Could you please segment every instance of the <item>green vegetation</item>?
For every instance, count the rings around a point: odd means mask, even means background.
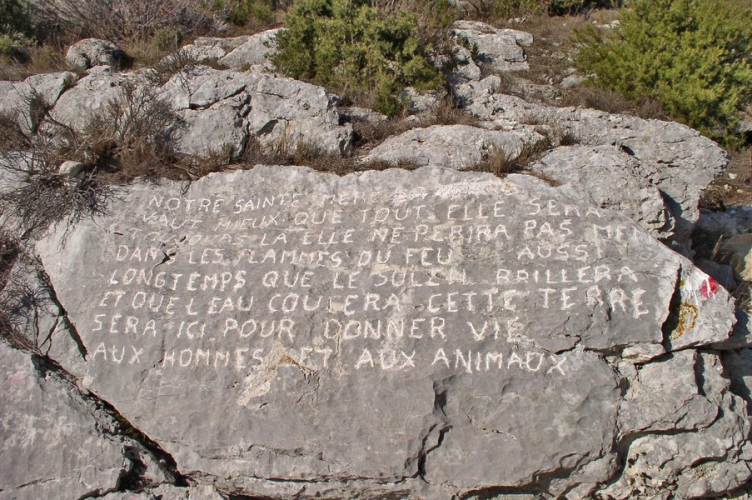
[[[272,21],[274,16],[273,10],[275,6],[268,0],[213,0],[210,6],[211,12],[219,13],[228,21],[237,26],[256,25],[264,25]]]
[[[748,0],[635,0],[624,14],[613,36],[607,37],[592,28],[577,33],[581,47],[577,60],[582,70],[595,74],[594,83],[602,87],[615,89],[630,99],[656,98],[671,117],[726,143],[733,142],[733,134],[740,118],[740,111],[752,96],[752,2]]]
[[[391,116],[401,107],[397,96],[403,87],[412,86],[421,91],[439,87],[443,83],[440,73],[430,64],[429,57],[433,43],[420,35],[416,17],[404,13],[388,16],[382,14],[366,0],[300,0],[288,12],[284,21],[288,30],[277,36],[277,51],[271,58],[272,63],[282,72],[294,78],[305,79],[347,93],[371,93],[376,109]]]
[[[24,60],[24,48],[32,44],[35,36],[35,29],[33,25],[30,13],[27,5],[19,0],[0,0],[0,60],[6,59]]]

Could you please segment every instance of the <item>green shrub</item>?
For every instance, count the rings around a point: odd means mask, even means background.
[[[230,19],[233,24],[240,25],[245,25],[254,20],[264,23],[269,22],[272,18],[273,14],[270,5],[259,1],[251,0],[242,0],[232,9]]]
[[[376,109],[392,116],[401,105],[396,96],[403,87],[412,86],[421,91],[438,87],[442,84],[441,74],[428,62],[432,44],[420,36],[415,16],[401,13],[393,16],[383,15],[366,0],[301,0],[288,11],[285,20],[286,29],[276,37],[276,50],[269,59],[280,71],[295,78],[309,80],[345,93],[368,92],[374,97]]]
[[[0,35],[5,35],[22,34],[30,37],[34,35],[33,28],[29,11],[26,5],[18,0],[0,0]]]
[[[183,35],[180,29],[176,27],[167,27],[160,29],[155,33],[153,41],[154,47],[161,52],[174,51],[179,48],[183,40]]]
[[[752,46],[752,5],[749,0],[635,0],[623,16],[612,37],[606,37],[591,28],[577,33],[580,49],[577,62],[583,70],[595,75],[593,81],[600,86],[614,89],[631,99],[655,98],[670,116],[714,138],[729,141],[740,118],[740,110],[752,95],[752,67],[749,62]]]
[[[261,26],[269,24],[274,19],[274,10],[282,6],[273,0],[214,0],[209,8],[212,12],[217,13],[226,20],[237,26],[245,26],[254,23]]]

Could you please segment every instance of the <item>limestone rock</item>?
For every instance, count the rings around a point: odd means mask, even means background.
[[[168,63],[179,58],[183,59],[187,58],[199,63],[204,63],[208,61],[218,61],[226,55],[247,41],[251,37],[247,36],[225,38],[217,37],[199,37],[192,43],[179,48],[175,54],[170,54],[163,59],[162,63]]]
[[[170,103],[174,110],[190,110],[205,109],[223,101],[235,98],[241,106],[247,104],[250,100],[250,91],[260,80],[260,75],[218,70],[205,66],[199,66],[187,74],[176,74],[159,89],[160,98]]]
[[[519,156],[524,147],[545,139],[530,128],[520,127],[511,127],[507,130],[488,130],[466,125],[435,125],[427,128],[417,128],[388,139],[376,147],[364,158],[363,162],[383,161],[397,165],[401,162],[407,162],[422,166],[445,166],[460,170],[466,170],[477,166],[495,154],[503,154],[509,161]]]
[[[172,500],[224,500],[226,497],[222,495],[213,487],[209,485],[205,485],[185,487],[178,487],[170,485],[160,485],[159,487],[144,490],[139,493],[131,492],[116,492],[110,493],[101,498],[108,500],[163,500],[167,499]]]
[[[110,67],[100,66],[91,69],[88,75],[77,81],[75,85],[60,96],[51,112],[52,117],[61,123],[70,127],[79,132],[84,130],[96,113],[103,112],[109,103],[118,99],[122,96],[123,85],[127,84],[140,85],[147,85],[146,80],[139,75],[131,73],[115,73]]]
[[[696,225],[696,230],[700,236],[707,239],[713,246],[721,239],[728,239],[736,235],[752,233],[752,207],[746,206],[730,206],[727,211],[717,212],[713,212],[706,210],[702,210]]]
[[[407,87],[401,92],[399,97],[402,101],[407,103],[407,111],[412,114],[435,113],[443,96],[441,91],[418,92],[412,87]]]
[[[237,158],[242,153],[249,138],[248,130],[243,118],[236,110],[229,106],[219,106],[204,110],[185,109],[179,113],[182,121],[181,125],[175,134],[175,145],[177,153],[206,157],[213,155],[220,155],[226,158]]]
[[[465,38],[470,45],[478,46],[478,62],[488,63],[494,71],[517,71],[529,69],[522,45],[532,45],[532,35],[520,31],[499,29],[484,23],[475,21],[456,21],[453,26],[453,35]]]
[[[24,132],[36,131],[41,118],[40,112],[44,106],[54,106],[57,101],[64,91],[78,79],[75,74],[67,72],[34,75],[21,82],[0,81],[0,113],[8,115],[15,115],[18,124]]]
[[[371,109],[359,107],[352,106],[348,107],[342,107],[338,108],[340,119],[346,122],[351,122],[355,120],[363,121],[373,125],[386,122],[389,118],[385,115]]]
[[[566,142],[587,146],[614,145],[643,164],[642,170],[649,169],[654,172],[647,180],[663,193],[666,208],[677,221],[669,242],[685,252],[695,222],[699,216],[698,202],[703,191],[728,163],[728,154],[714,142],[702,136],[698,132],[678,123],[644,119],[623,115],[612,115],[601,111],[573,108],[557,108],[529,103],[517,97],[507,95],[485,93],[474,97],[464,105],[466,110],[483,120],[501,120],[505,123],[512,121],[537,125],[543,128],[552,127],[551,135],[565,138]],[[567,183],[566,176],[551,174],[558,181]],[[594,182],[600,182],[596,176],[590,176]],[[682,175],[676,175],[679,168]]]
[[[733,321],[733,302],[723,288],[709,286],[709,278],[625,216],[584,203],[532,176],[512,175],[505,178],[432,167],[332,176],[297,167],[256,166],[253,170],[210,175],[188,185],[172,182],[128,186],[106,215],[76,226],[61,253],[56,234],[36,246],[58,297],[87,350],[85,361],[56,360],[90,391],[111,402],[125,418],[164,449],[195,484],[212,485],[229,495],[271,498],[470,498],[507,491],[533,491],[550,496],[631,498],[676,490],[686,497],[730,491],[749,478],[749,429],[743,401],[731,393],[716,354],[695,350],[728,339]]]
[[[450,81],[455,84],[467,81],[476,81],[480,80],[481,74],[481,69],[473,60],[470,50],[460,45],[455,45],[455,59],[457,62],[457,66],[450,75]]]
[[[600,207],[620,211],[637,222],[659,239],[667,239],[675,229],[675,220],[665,206],[660,190],[652,184],[651,179],[656,177],[656,166],[642,162],[615,146],[604,145],[595,147],[585,146],[559,147],[544,155],[539,161],[532,165],[531,169],[539,171],[564,183],[562,188],[580,198]]]
[[[132,440],[116,433],[118,423],[85,397],[41,358],[10,348],[4,341],[0,341],[0,364],[4,388],[0,393],[0,445],[4,456],[13,458],[4,462],[0,475],[0,499],[78,498],[105,494],[118,488],[120,483],[135,467],[136,461],[144,465],[143,458],[156,468],[148,473],[157,483],[169,480],[163,471],[158,471],[157,461],[146,458],[149,452]]]
[[[266,31],[249,36],[243,44],[237,47],[219,60],[220,64],[234,70],[244,70],[255,66],[259,66],[263,67],[268,65],[267,56],[272,50],[276,35],[285,28],[279,28]]]
[[[74,71],[84,71],[92,67],[99,66],[108,66],[116,68],[121,64],[125,56],[125,54],[121,48],[110,42],[103,40],[93,38],[89,38],[78,41],[69,48],[66,54],[66,64],[68,68]]]
[[[353,137],[352,128],[349,124],[341,125],[339,115],[336,106],[337,98],[320,87],[288,78],[263,76],[253,90],[251,110],[247,118],[250,132],[255,135],[264,147],[284,147],[294,151],[300,144],[308,144],[328,153],[346,156],[351,150]]]
[[[604,491],[614,498],[652,497],[668,490],[674,490],[676,498],[696,498],[716,496],[731,489],[735,485],[746,482],[750,477],[749,461],[752,457],[752,449],[747,439],[750,429],[743,400],[729,391],[729,379],[723,376],[723,368],[718,356],[710,353],[700,353],[693,355],[683,353],[681,357],[675,356],[663,365],[664,371],[651,373],[657,378],[652,389],[660,392],[651,394],[651,388],[647,387],[643,394],[649,399],[670,398],[669,408],[674,413],[657,416],[654,410],[638,418],[644,422],[658,417],[659,426],[667,426],[672,432],[661,435],[638,435],[630,446],[626,461],[627,465],[619,481]],[[687,390],[699,391],[685,399],[673,396]],[[684,432],[685,428],[695,426],[705,428],[704,432]],[[694,376],[698,382],[693,389],[691,380]],[[674,386],[672,379],[682,380]]]

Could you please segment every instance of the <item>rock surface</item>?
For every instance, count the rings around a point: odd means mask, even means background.
[[[109,67],[96,67],[61,96],[51,113],[56,120],[82,133],[95,116],[102,116],[110,103],[123,100],[125,86],[129,85],[151,92],[170,105],[180,119],[173,126],[176,152],[204,157],[217,153],[228,154],[232,158],[239,157],[251,137],[256,138],[265,148],[282,149],[292,153],[300,144],[313,145],[324,153],[347,155],[352,148],[353,134],[351,124],[340,125],[340,116],[336,108],[337,98],[320,87],[295,80],[261,73],[244,73],[199,66],[189,71],[179,71],[158,89],[147,79],[148,73],[114,73]]]
[[[466,125],[437,125],[426,128],[418,128],[410,130],[398,136],[389,138],[370,152],[363,160],[365,164],[375,161],[382,161],[395,165],[406,162],[419,166],[443,166],[461,170],[465,170],[477,167],[494,155],[501,155],[510,160],[517,158],[526,147],[532,147],[545,139],[529,127],[519,126],[508,126],[506,130],[488,130]]]
[[[659,239],[667,239],[675,229],[676,222],[672,214],[665,205],[661,191],[651,181],[657,174],[655,166],[640,161],[617,146],[603,145],[601,146],[567,146],[559,147],[546,154],[531,168],[559,180],[574,196],[588,201],[596,206],[620,211],[637,222]]]
[[[68,72],[34,75],[21,82],[0,81],[0,113],[15,118],[22,131],[27,132],[35,131],[39,125],[41,120],[40,112],[47,106],[54,106],[64,91],[77,80],[76,74]]]
[[[84,71],[92,67],[99,66],[108,66],[116,68],[123,62],[125,54],[121,48],[110,42],[103,40],[93,38],[89,38],[78,41],[67,50],[65,61],[68,68],[74,71]]]
[[[530,46],[534,40],[531,34],[520,31],[507,29],[498,29],[485,23],[474,21],[456,21],[453,26],[453,32],[455,36],[464,38],[471,47],[477,48],[477,61],[487,63],[493,70],[502,72],[528,70],[529,68],[522,46]]]
[[[0,469],[0,499],[74,498],[214,500],[240,498],[597,499],[734,497],[751,480],[750,420],[752,357],[749,315],[734,307],[727,268],[710,261],[697,263],[710,277],[672,249],[688,254],[701,191],[728,162],[723,150],[682,125],[581,109],[548,107],[499,92],[552,101],[561,94],[555,85],[536,85],[511,75],[482,78],[480,71],[525,70],[530,34],[464,21],[454,26],[459,55],[467,60],[450,78],[449,96],[475,117],[474,125],[427,125],[454,119],[437,96],[406,90],[413,116],[396,127],[421,126],[374,144],[394,127],[384,116],[363,108],[339,109],[339,98],[317,86],[269,74],[262,63],[276,30],[237,38],[200,38],[153,69],[116,73],[111,66],[93,67],[78,82],[72,73],[33,76],[23,82],[0,82],[0,111],[12,113],[23,129],[49,141],[54,127],[38,129],[39,112],[30,102],[53,105],[52,116],[85,142],[91,120],[134,91],[161,112],[178,154],[199,158],[241,160],[250,145],[286,155],[300,146],[340,156],[351,155],[356,127],[358,144],[351,170],[360,171],[370,161],[427,167],[333,176],[298,167],[261,166],[184,182],[141,183],[117,189],[105,212],[72,228],[60,223],[45,239],[0,246],[0,363],[5,383],[0,395],[0,454],[14,459]],[[752,220],[744,210],[699,220],[703,237],[729,238],[752,231]],[[0,196],[24,184],[33,152],[6,152],[0,159]],[[52,159],[50,177],[70,193],[93,166],[80,156]],[[462,171],[472,167],[500,170],[518,158],[536,158],[531,175],[494,176]],[[13,233],[23,218],[0,210],[0,226]],[[195,64],[208,59],[233,69],[223,70]]]
[[[119,489],[128,476],[140,467],[144,476],[149,463],[148,477],[141,477],[145,484],[160,484],[168,481],[168,475],[159,468],[158,461],[139,443],[120,434],[118,422],[108,411],[99,407],[82,393],[52,365],[40,356],[33,356],[10,347],[0,339],[0,370],[4,387],[0,394],[0,444],[5,458],[0,479],[0,499],[29,498],[82,498],[86,496],[102,495]]]
[[[264,67],[268,66],[267,55],[272,51],[276,35],[284,28],[279,28],[262,32],[251,36],[241,45],[235,48],[230,52],[219,60],[220,64],[234,70],[244,70],[256,66]]]
[[[720,146],[691,129],[678,123],[643,119],[622,115],[614,115],[594,110],[574,108],[556,108],[527,102],[517,97],[491,92],[496,82],[492,76],[490,81],[472,82],[458,86],[458,97],[464,101],[466,110],[483,120],[533,124],[563,142],[585,146],[614,146],[640,163],[634,183],[638,185],[650,184],[662,192],[665,206],[677,223],[667,242],[686,253],[692,229],[699,216],[698,203],[703,190],[728,164],[728,155]],[[583,179],[599,185],[602,167],[596,164],[588,167],[594,174]],[[566,171],[558,173],[550,169],[546,172],[559,182],[567,183]],[[581,190],[603,189],[597,186],[581,186]],[[632,193],[633,199],[641,199],[640,193]],[[681,169],[682,175],[675,174],[677,167]]]
[[[87,352],[61,351],[55,359],[87,389],[107,401],[175,460],[176,468],[194,482],[240,495],[280,498],[348,497],[477,498],[500,491],[529,492],[547,496],[627,498],[675,489],[684,497],[729,491],[749,478],[749,431],[744,400],[733,394],[717,354],[694,349],[728,340],[733,322],[733,301],[715,282],[623,215],[580,202],[534,177],[513,175],[503,181],[490,175],[427,167],[411,172],[392,170],[335,177],[300,167],[257,167],[250,171],[211,175],[191,184],[136,185],[127,189],[106,216],[76,226],[62,253],[54,234],[37,246],[58,298]]]

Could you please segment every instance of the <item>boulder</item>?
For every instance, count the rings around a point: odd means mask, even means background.
[[[457,66],[452,72],[449,77],[450,82],[456,85],[457,84],[468,81],[477,81],[481,79],[482,72],[479,66],[473,60],[471,51],[461,45],[455,45],[455,61],[457,62]]]
[[[320,87],[293,79],[264,75],[252,91],[251,109],[247,118],[250,131],[265,148],[282,148],[292,152],[301,144],[312,146],[323,152],[338,155],[345,155],[351,152],[353,136],[351,124],[340,125],[340,118],[336,106],[338,98]]]
[[[69,47],[65,57],[66,64],[70,70],[80,72],[96,66],[107,66],[115,68],[119,67],[125,59],[125,54],[123,50],[113,43],[103,40],[92,38],[88,38],[79,41]]]
[[[107,66],[100,66],[91,69],[88,75],[77,81],[75,85],[60,96],[51,112],[52,117],[57,121],[79,132],[83,131],[97,113],[103,113],[108,104],[121,98],[124,85],[149,86],[148,82],[143,75],[134,73],[117,73]]]
[[[199,66],[189,72],[176,74],[167,81],[159,90],[159,97],[169,103],[174,110],[196,110],[205,109],[224,101],[233,100],[241,107],[249,104],[252,90],[260,81],[261,76],[256,74],[214,69],[206,66]]]
[[[495,176],[434,167],[361,173],[338,177],[298,167],[257,166],[252,170],[210,175],[188,185],[169,181],[125,187],[106,215],[83,221],[71,231],[61,252],[57,232],[36,245],[54,291],[80,337],[87,354],[61,353],[54,359],[92,393],[97,394],[164,451],[194,487],[211,485],[232,497],[293,498],[484,498],[509,492],[533,492],[544,497],[624,499],[679,491],[682,498],[731,492],[749,478],[750,445],[745,401],[731,391],[718,354],[705,348],[729,339],[734,319],[734,302],[723,288],[624,215],[588,204],[528,175]]]
[[[54,106],[60,97],[77,79],[76,75],[70,72],[53,73],[34,75],[21,82],[0,81],[0,114],[15,116],[17,122],[22,131],[27,132],[36,131],[46,107]]]
[[[737,278],[743,281],[748,282],[752,281],[752,234],[736,234],[724,240],[720,249],[720,255],[724,260],[730,264]]]
[[[667,209],[676,221],[676,226],[667,242],[684,253],[691,253],[689,249],[690,235],[699,216],[698,203],[703,191],[722,171],[729,162],[728,154],[717,144],[696,131],[678,123],[643,119],[625,115],[615,115],[595,110],[575,108],[558,108],[530,103],[518,97],[478,90],[483,88],[482,81],[475,85],[465,84],[458,89],[459,97],[466,110],[480,119],[505,123],[514,122],[536,125],[543,131],[547,129],[549,136],[558,138],[560,142],[585,146],[614,146],[641,163],[640,175],[648,174],[647,179],[635,179],[638,185],[647,181],[661,192]],[[549,172],[556,181],[567,183],[566,173]],[[600,178],[592,174],[585,181],[601,184]]]
[[[658,239],[668,239],[673,234],[676,222],[672,214],[667,210],[660,190],[652,184],[651,179],[657,175],[655,166],[641,161],[626,153],[620,147],[609,145],[601,146],[576,146],[558,147],[546,154],[537,162],[532,165],[531,169],[556,179],[563,183],[562,187],[573,195],[600,207],[619,211],[630,217],[652,233]]]
[[[174,480],[168,471],[162,469],[157,458],[141,444],[122,434],[121,425],[111,413],[92,397],[79,391],[73,382],[53,364],[41,356],[11,348],[4,340],[0,340],[0,375],[3,381],[3,389],[0,393],[0,448],[5,456],[13,459],[6,460],[0,473],[0,499],[80,498],[104,495],[118,489],[127,478],[136,479],[144,485],[166,483]]]
[[[421,166],[447,166],[461,171],[477,167],[494,155],[500,154],[510,161],[518,157],[526,147],[532,146],[545,139],[530,128],[522,126],[510,127],[506,130],[487,130],[467,125],[435,125],[430,127],[412,129],[402,134],[389,138],[374,148],[370,152],[362,161],[366,164],[376,161],[382,161],[396,165],[405,162]]]
[[[726,211],[715,212],[707,210],[701,210],[699,218],[696,225],[697,237],[701,237],[707,239],[713,246],[721,239],[727,239],[736,235],[752,233],[752,207],[746,206],[729,206]]]
[[[219,106],[208,109],[202,110],[185,109],[179,112],[181,122],[174,134],[176,152],[205,158],[214,155],[220,155],[224,158],[236,159],[241,155],[248,141],[249,135],[244,119],[238,112],[230,106]]]
[[[219,60],[223,57],[248,41],[251,36],[241,36],[237,37],[199,37],[191,44],[183,46],[180,50],[190,57],[195,59],[198,62],[203,62],[209,60]]]
[[[273,50],[273,46],[277,34],[285,29],[279,28],[266,31],[249,36],[245,42],[230,52],[219,60],[220,64],[234,70],[245,70],[255,66],[264,67],[268,64],[267,55]]]
[[[487,63],[493,70],[502,72],[528,70],[529,68],[522,46],[528,46],[532,44],[533,38],[529,33],[506,29],[498,29],[485,23],[474,21],[456,21],[453,26],[453,35],[464,38],[470,46],[477,47],[477,62]]]

